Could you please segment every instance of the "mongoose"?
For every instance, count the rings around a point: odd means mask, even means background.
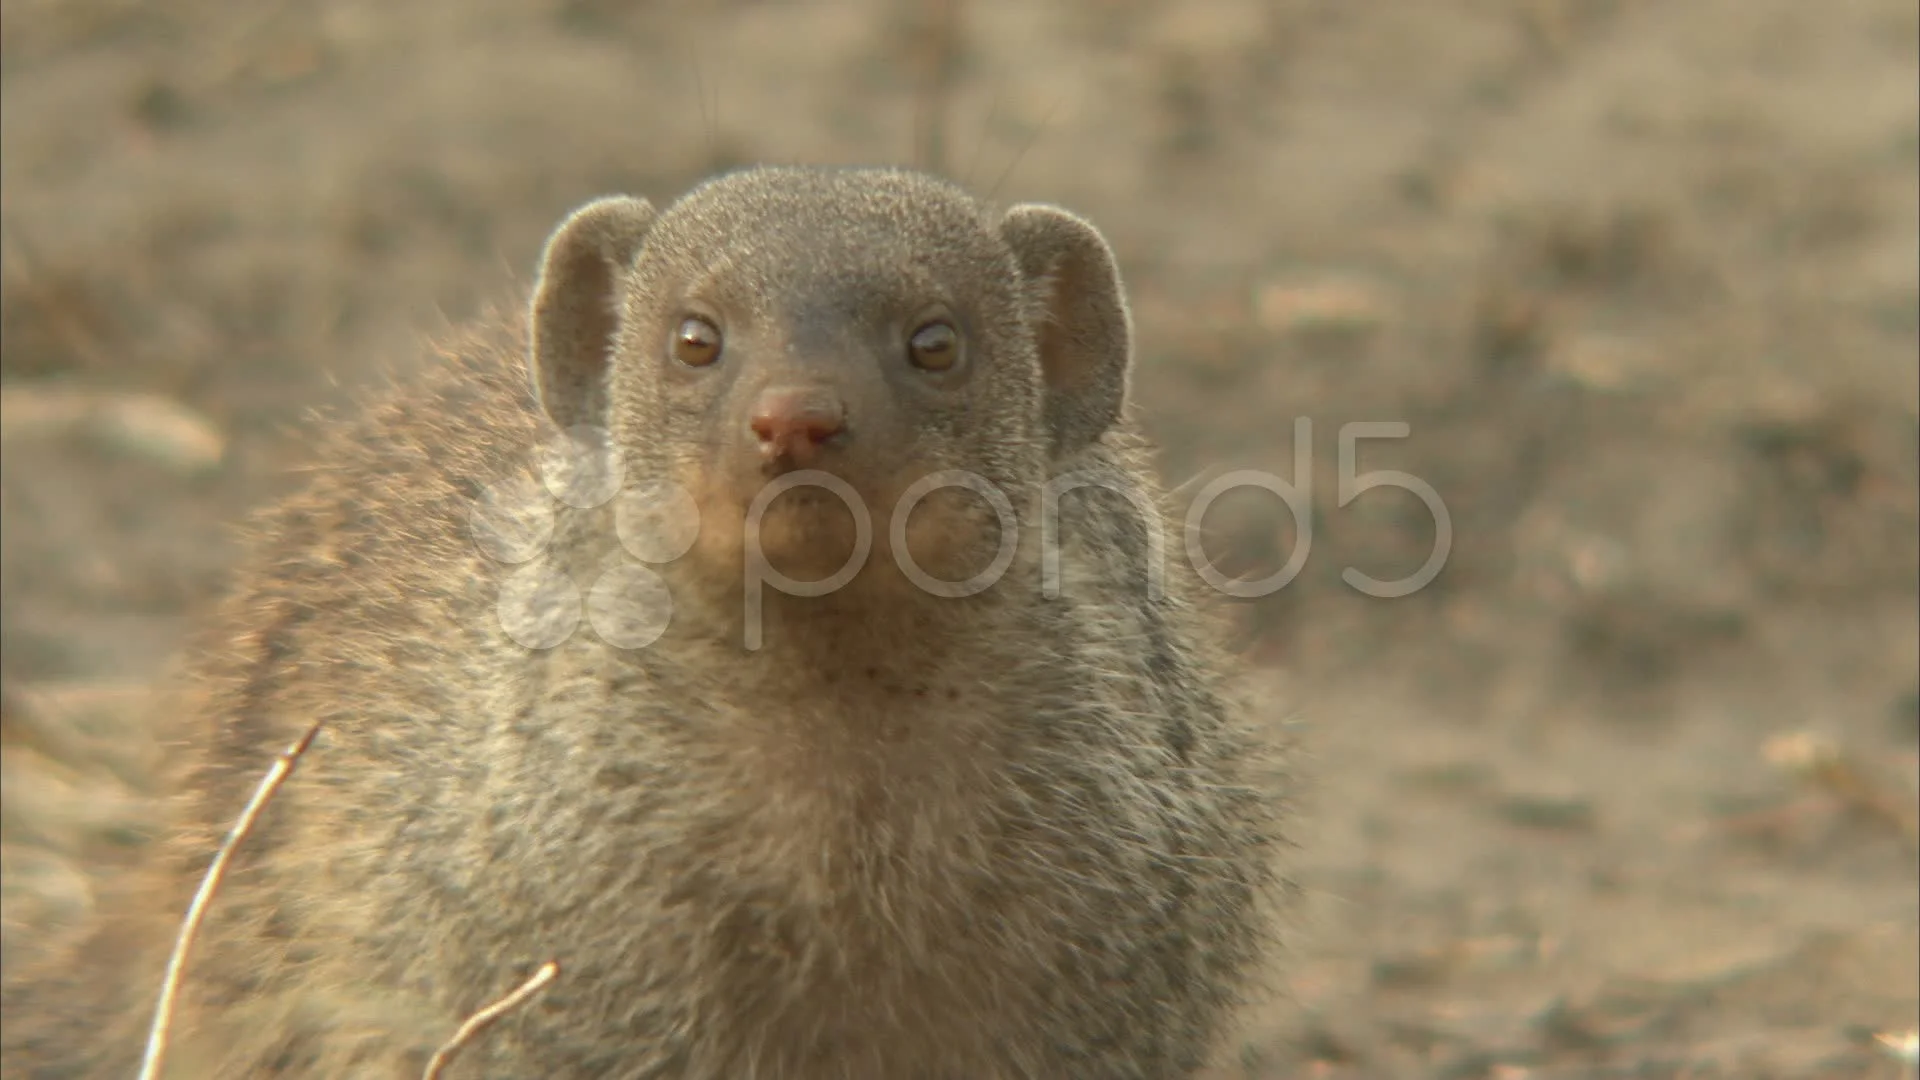
[[[318,431],[311,485],[258,516],[238,586],[196,650],[181,769],[178,837],[152,879],[129,885],[99,926],[46,968],[9,980],[4,1027],[10,1077],[133,1075],[172,928],[220,838],[275,755],[317,721],[324,727],[237,853],[187,964],[169,1061],[178,1077],[413,1077],[463,1020],[552,960],[559,976],[462,1049],[448,1076],[737,1080],[932,1080],[1190,1077],[1203,1067],[1269,955],[1284,776],[1234,691],[1226,649],[1190,573],[1130,399],[1131,320],[1111,247],[1087,220],[1039,203],[995,211],[948,181],[900,168],[755,167],[711,178],[660,212],[640,197],[603,197],[573,212],[548,239],[530,304],[451,343],[422,376]],[[474,524],[552,513],[536,555],[485,542]],[[538,446],[580,454],[568,473]],[[757,505],[769,483],[808,481]]]

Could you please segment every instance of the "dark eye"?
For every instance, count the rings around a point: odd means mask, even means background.
[[[909,341],[909,358],[915,366],[928,371],[947,371],[959,360],[959,337],[956,330],[947,322],[932,322],[922,326],[914,332]]]
[[[676,330],[673,338],[672,349],[675,358],[688,366],[699,367],[711,364],[719,355],[722,342],[721,331],[707,320],[696,316],[685,318]]]

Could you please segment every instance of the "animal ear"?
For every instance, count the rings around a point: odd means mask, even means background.
[[[1127,395],[1131,364],[1131,326],[1115,258],[1103,236],[1090,222],[1058,207],[1022,203],[1007,210],[999,230],[1015,254],[1026,280],[1043,295],[1038,345],[1045,386],[1044,414],[1056,457],[1068,455],[1095,441],[1120,417]]]
[[[619,326],[623,284],[656,215],[652,205],[642,198],[612,195],[591,201],[568,215],[547,240],[531,303],[529,368],[534,391],[542,408],[562,431],[583,424],[606,424],[608,371]]]

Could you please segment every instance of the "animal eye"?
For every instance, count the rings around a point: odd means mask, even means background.
[[[722,335],[718,328],[704,318],[695,316],[684,319],[676,330],[673,338],[672,349],[675,358],[688,366],[699,367],[711,364],[719,355],[722,342]]]
[[[957,331],[947,322],[932,322],[924,325],[914,332],[909,341],[909,356],[912,363],[923,370],[936,371],[945,371],[953,367],[959,357],[959,337]]]

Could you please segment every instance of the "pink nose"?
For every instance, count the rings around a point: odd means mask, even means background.
[[[760,441],[761,452],[769,461],[787,457],[800,465],[810,462],[820,446],[844,430],[845,409],[838,396],[829,390],[814,388],[775,387],[762,392],[751,413],[749,425]]]

